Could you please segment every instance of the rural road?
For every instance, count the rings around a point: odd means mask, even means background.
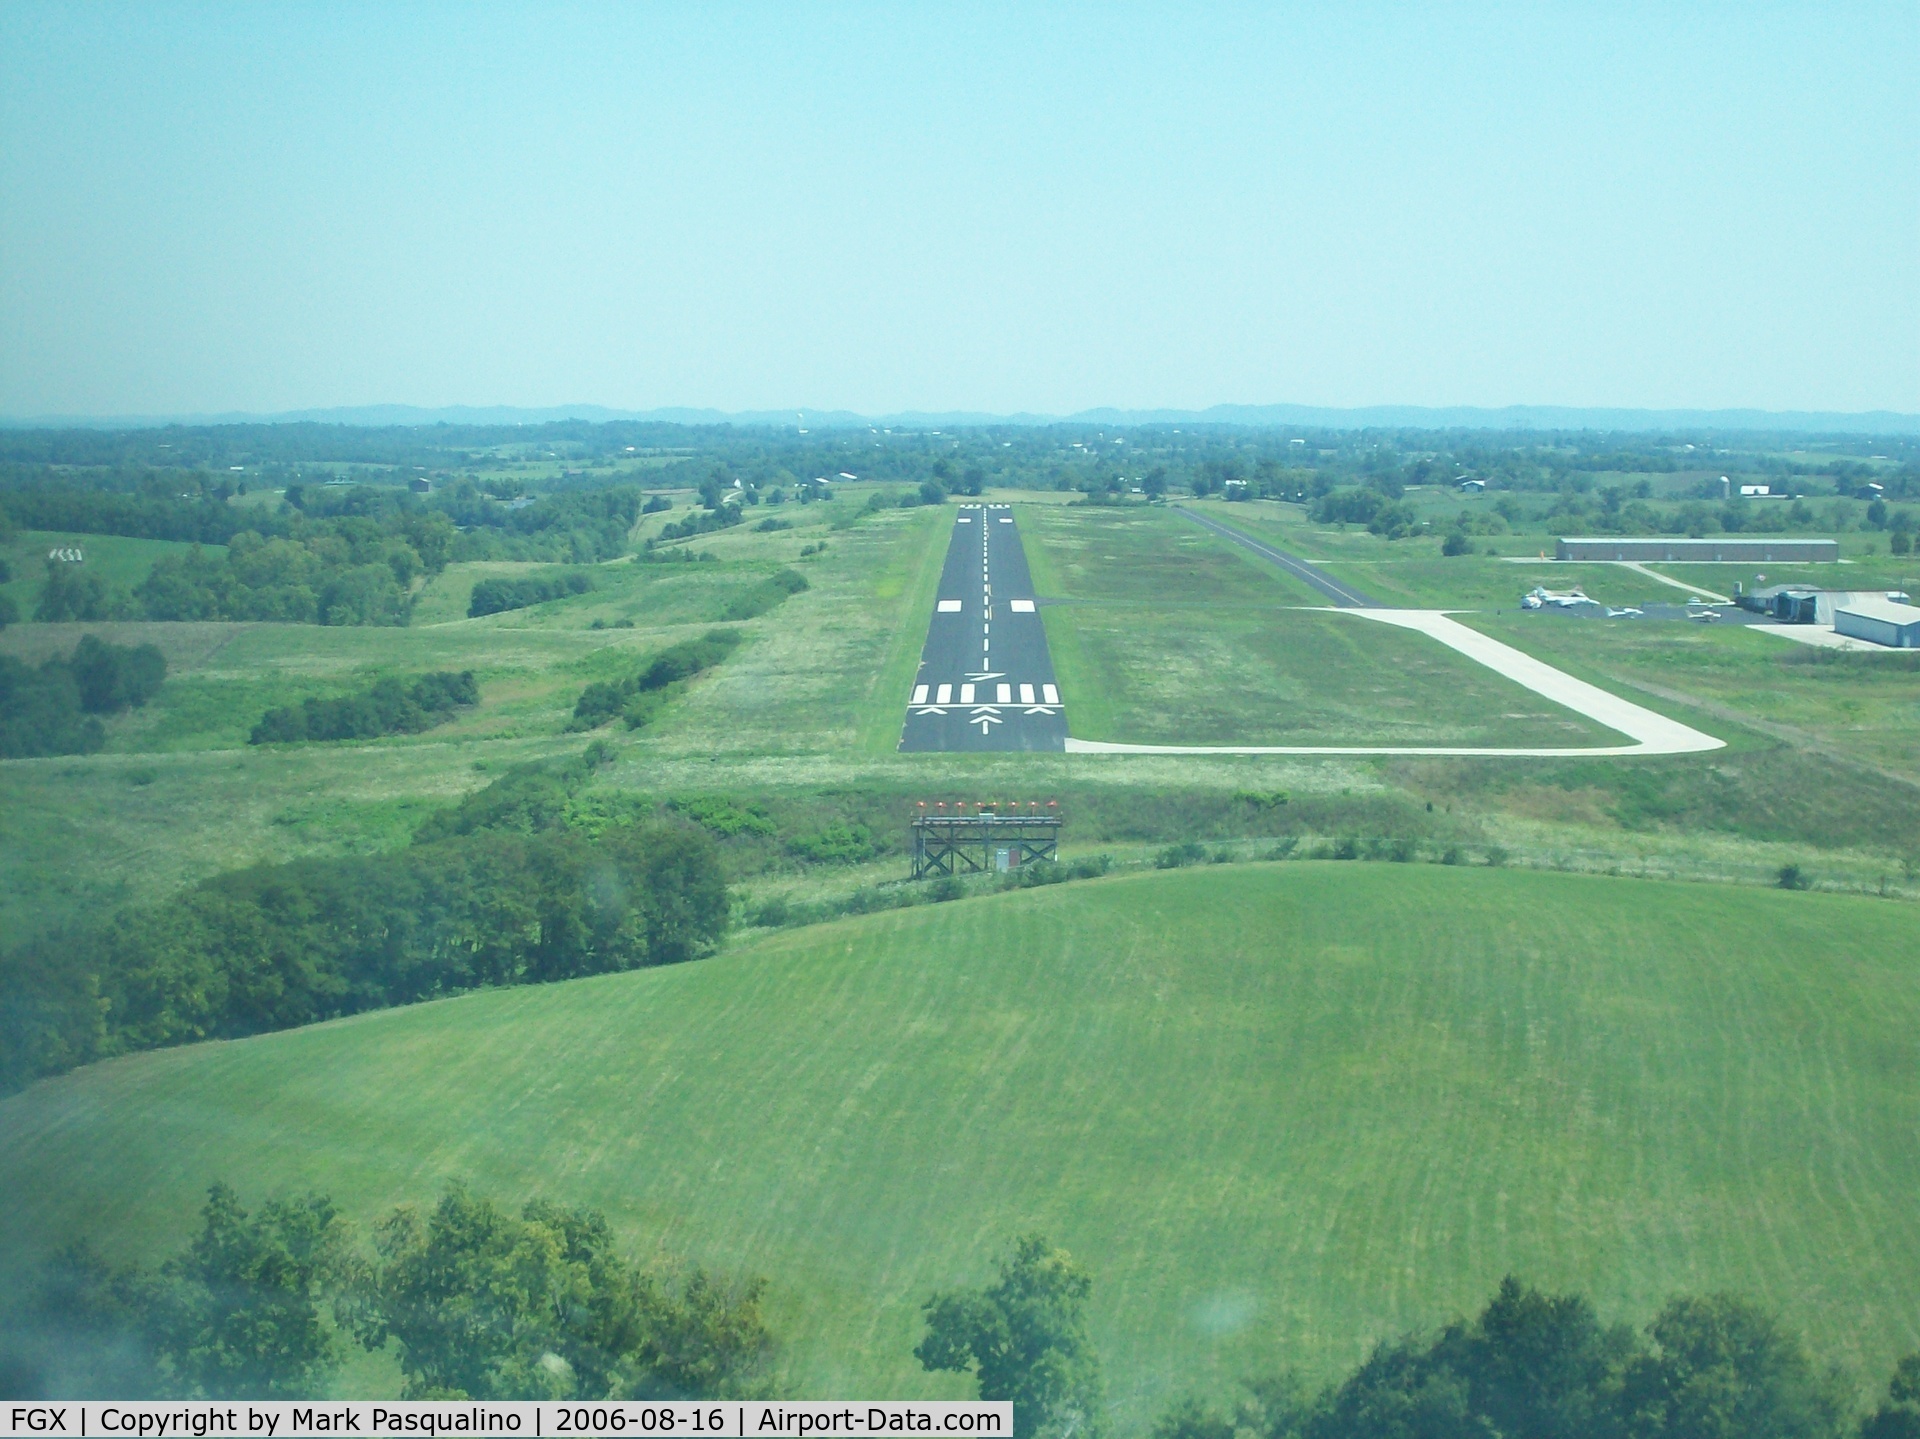
[[[1460,623],[1440,611],[1348,607],[1335,612],[1418,631],[1553,702],[1585,716],[1634,740],[1631,745],[1580,747],[1234,746],[1141,745],[1067,739],[1066,748],[1069,753],[1092,753],[1459,756],[1468,757],[1582,757],[1667,755],[1704,752],[1723,748],[1725,742],[1580,680]]]
[[[1250,550],[1268,560],[1330,599],[1337,607],[1371,608],[1376,602],[1310,563],[1255,539],[1234,528],[1176,505],[1177,512],[1224,538]]]
[[[1060,751],[1067,747],[1067,723],[1025,557],[1011,507],[1004,505],[963,505],[956,517],[918,672],[913,682],[899,749],[906,752]]]

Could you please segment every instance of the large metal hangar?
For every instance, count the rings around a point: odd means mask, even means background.
[[[1840,554],[1836,539],[1720,538],[1703,539],[1660,537],[1571,537],[1558,540],[1557,555],[1558,560],[1802,563],[1837,561]]]
[[[1920,648],[1920,607],[1877,598],[1858,598],[1834,611],[1833,624],[1835,633],[1894,648]]]

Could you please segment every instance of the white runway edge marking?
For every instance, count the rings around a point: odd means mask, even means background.
[[[938,600],[937,607],[937,613],[953,613],[961,611],[964,603],[958,599]]]
[[[1030,599],[1015,599],[1008,602],[1012,613],[1035,613],[1035,602]]]
[[[1278,746],[1192,746],[1124,744],[1066,738],[1066,751],[1084,753],[1359,755],[1384,754],[1478,757],[1589,757],[1699,753],[1723,748],[1725,742],[1591,685],[1451,619],[1442,611],[1343,608],[1328,611],[1416,630],[1560,705],[1596,721],[1636,741],[1631,745],[1604,747],[1540,747]]]

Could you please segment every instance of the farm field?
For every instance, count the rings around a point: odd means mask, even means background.
[[[1066,511],[1028,511],[1028,552],[1075,738],[1142,743],[1569,745],[1618,743],[1611,731],[1564,709],[1423,637],[1320,610],[1325,600],[1276,568],[1163,509]]]
[[[909,1355],[931,1289],[979,1281],[1011,1234],[1038,1227],[1071,1249],[1096,1276],[1092,1317],[1122,1432],[1137,1433],[1170,1398],[1293,1362],[1318,1375],[1358,1359],[1374,1335],[1439,1321],[1482,1298],[1505,1272],[1590,1292],[1606,1316],[1641,1317],[1673,1290],[1737,1289],[1770,1305],[1864,1380],[1920,1339],[1920,1232],[1908,1221],[1919,1176],[1920,1070],[1909,1061],[1920,1018],[1920,935],[1912,907],[1873,900],[1482,869],[1294,862],[1213,867],[1065,885],[790,931],[693,965],[442,1001],[258,1039],[139,1055],[43,1083],[0,1104],[0,1250],[16,1267],[87,1231],[117,1257],[151,1256],[179,1242],[206,1181],[225,1177],[251,1196],[324,1186],[358,1221],[459,1177],[503,1198],[538,1192],[606,1209],[627,1242],[767,1275],[795,1389],[804,1394],[961,1394],[955,1380],[922,1375]]]

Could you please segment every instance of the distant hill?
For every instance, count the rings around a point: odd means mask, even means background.
[[[873,426],[921,428],[1090,424],[1125,428],[1152,425],[1210,425],[1258,428],[1646,432],[1746,431],[1847,435],[1920,435],[1920,415],[1881,410],[1858,412],[1675,409],[1671,410],[1518,405],[1498,408],[1386,405],[1354,408],[1223,404],[1200,410],[1098,408],[1067,414],[908,411],[867,417],[850,411],[794,409],[739,411],[682,407],[630,410],[583,404],[543,407],[381,405],[309,409],[265,414],[240,412],[165,415],[0,417],[0,426],[12,428],[141,428],[172,424],[193,425],[314,422],[367,427],[406,426],[539,424],[562,420],[785,427],[825,430]]]

